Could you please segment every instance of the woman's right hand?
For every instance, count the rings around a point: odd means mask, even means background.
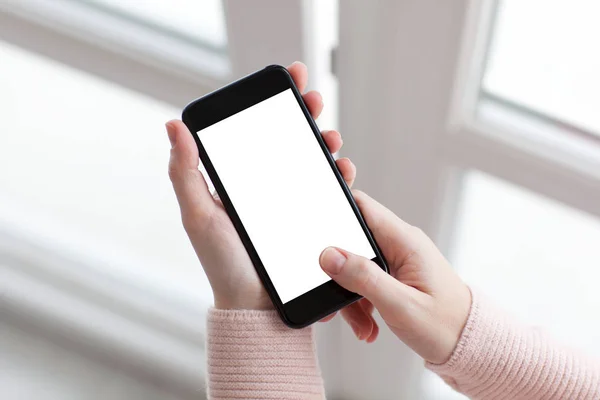
[[[321,267],[336,282],[347,289],[361,295],[366,298],[343,310],[344,317],[352,326],[357,336],[368,340],[377,329],[370,317],[373,305],[389,327],[399,338],[427,361],[440,365],[449,359],[458,341],[470,311],[471,295],[468,287],[458,276],[434,244],[421,230],[406,223],[386,208],[362,192],[353,190],[355,199],[365,219],[384,255],[390,269],[389,275],[373,262],[344,250],[331,247],[324,250],[320,258]]]

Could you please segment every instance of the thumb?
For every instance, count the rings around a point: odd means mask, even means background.
[[[398,312],[405,305],[412,294],[411,289],[388,274],[379,266],[372,261],[368,259],[334,247],[329,247],[323,251],[320,257],[320,264],[323,270],[335,281],[341,286],[366,298],[375,306],[384,317]]]

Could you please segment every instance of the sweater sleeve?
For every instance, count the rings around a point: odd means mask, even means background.
[[[471,311],[458,343],[450,359],[443,365],[427,364],[427,367],[439,375],[452,387],[473,399],[487,400],[516,399],[561,399],[596,400],[600,399],[600,363],[588,357],[555,343],[538,330],[522,326],[491,306],[476,293],[473,293],[473,302]]]
[[[316,354],[314,331],[312,327],[298,330],[287,328],[274,311],[224,310],[210,309],[208,317],[207,331],[208,377],[208,399],[325,399],[324,389]]]

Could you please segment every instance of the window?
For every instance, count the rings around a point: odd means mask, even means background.
[[[87,0],[88,3],[108,12],[113,12],[137,23],[157,28],[180,36],[187,40],[204,44],[218,50],[224,50],[227,42],[226,37],[222,0],[155,0],[142,2],[109,0]]]
[[[600,14],[600,6],[593,2],[578,0],[573,2],[557,1],[546,2],[542,1],[520,2],[512,0],[498,1],[494,16],[477,111],[479,120],[492,129],[483,128],[483,133],[528,152],[562,163],[566,167],[597,176],[600,164],[600,118],[596,108],[600,101],[600,78],[596,72],[600,67],[600,56],[593,49],[600,30],[595,22]]]
[[[492,96],[503,101],[529,110],[554,121],[600,137],[600,114],[597,109],[600,102],[600,53],[596,51],[600,28],[597,23],[600,12],[600,3],[585,0],[567,1],[532,1],[504,0],[499,2],[486,71],[482,87],[484,96]]]
[[[597,283],[600,279],[600,219],[480,172],[470,172],[465,176],[464,193],[458,212],[459,216],[452,259],[454,265],[464,279],[495,302],[525,323],[542,327],[562,342],[591,354],[600,355],[600,346],[597,340],[600,335],[600,320],[588,316],[596,315],[600,307],[600,293],[597,289]]]

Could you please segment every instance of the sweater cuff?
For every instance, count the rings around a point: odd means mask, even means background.
[[[313,327],[296,330],[285,326],[275,311],[241,310],[222,310],[211,308],[208,315],[207,333],[209,398],[213,399],[236,398],[287,399],[324,399],[323,383],[317,360]]]

